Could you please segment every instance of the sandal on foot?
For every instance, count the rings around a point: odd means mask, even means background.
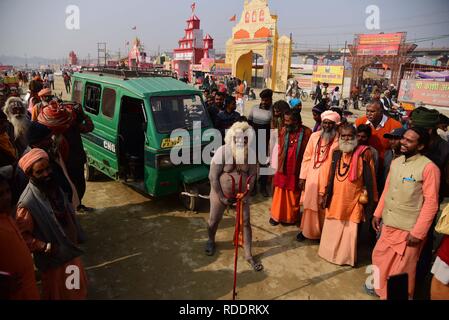
[[[215,253],[215,248],[216,250],[215,243],[213,242],[208,241],[206,244],[205,251],[206,255],[209,256],[213,256]]]
[[[305,236],[301,233],[303,232],[301,232],[297,234],[296,239],[298,242],[302,242],[306,240]]]
[[[374,288],[367,288],[369,287],[365,284],[363,284],[363,288],[366,294],[370,295],[371,296],[379,298],[379,294],[378,296],[377,293],[376,293]]]
[[[252,267],[254,271],[258,272],[262,271],[264,267],[263,266],[260,262],[257,262],[253,259],[250,259],[246,260],[248,264]]]

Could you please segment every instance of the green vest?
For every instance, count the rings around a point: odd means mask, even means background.
[[[411,231],[415,224],[420,213],[424,201],[422,188],[423,186],[423,174],[424,168],[432,161],[424,156],[419,154],[407,159],[402,155],[391,163],[389,187],[385,199],[384,208],[382,218],[385,225],[406,231]]]

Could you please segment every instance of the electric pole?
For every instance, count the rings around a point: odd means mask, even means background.
[[[345,41],[345,46],[343,54],[343,74],[342,83],[341,94],[343,98],[344,90],[345,74],[345,65],[347,45],[347,41]]]

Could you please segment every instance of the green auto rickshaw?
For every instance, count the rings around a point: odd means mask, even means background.
[[[173,148],[192,153],[196,142],[201,150],[207,143],[201,139],[195,142],[192,136],[194,122],[200,123],[201,134],[212,127],[211,122],[204,105],[201,91],[173,78],[171,73],[163,70],[129,71],[114,69],[91,68],[82,70],[72,76],[72,100],[82,106],[84,111],[93,121],[95,128],[93,132],[82,135],[83,143],[88,158],[85,169],[86,180],[91,181],[98,170],[112,179],[121,181],[141,192],[154,197],[159,197],[179,193],[183,203],[189,210],[196,211],[200,198],[207,198],[210,188],[208,179],[209,167],[203,161],[193,160],[198,154],[189,156],[190,162],[178,164],[174,164],[170,155]],[[177,129],[182,129],[187,135],[173,138],[172,132]]]

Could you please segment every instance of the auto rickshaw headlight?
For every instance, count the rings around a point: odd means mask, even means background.
[[[170,157],[170,155],[162,155],[157,157],[157,168],[167,168],[172,167],[175,165],[171,162]]]

